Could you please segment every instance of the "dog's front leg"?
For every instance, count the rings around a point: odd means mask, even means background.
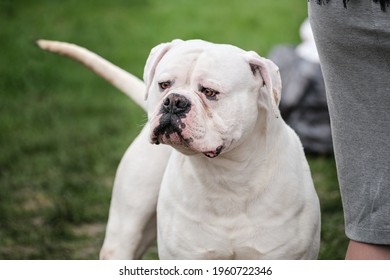
[[[114,184],[108,221],[104,243],[100,253],[100,259],[140,259],[150,244],[156,237],[156,208],[158,195],[161,182],[172,148],[164,145],[159,147],[151,145],[148,140],[149,125],[145,125],[139,136],[133,142],[124,155],[118,168]]]

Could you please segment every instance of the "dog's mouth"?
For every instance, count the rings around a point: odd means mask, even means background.
[[[152,127],[151,136],[151,143],[157,145],[162,144],[166,144],[171,146],[183,154],[189,155],[199,153],[203,154],[209,158],[215,158],[220,154],[224,147],[224,145],[215,145],[214,147],[209,145],[204,145],[202,138],[198,135],[192,135],[191,130],[183,120],[188,116],[184,115],[179,115],[168,112],[160,115],[159,114],[158,125],[156,121],[156,126]]]
[[[204,155],[210,158],[214,158],[218,156],[220,154],[223,149],[223,145],[218,146],[215,150],[214,150],[206,152],[203,152]]]
[[[184,138],[181,133],[177,132],[172,132],[174,133],[164,133],[156,135],[155,133],[150,142],[153,144],[160,145],[158,144],[176,145],[180,145],[186,147],[190,147],[190,143],[193,142],[193,138]]]
[[[162,144],[166,144],[171,146],[180,152],[184,154],[188,154],[199,153],[203,154],[209,158],[214,158],[220,155],[224,147],[223,145],[220,145],[216,148],[211,150],[203,151],[197,148],[197,145],[194,145],[194,141],[192,137],[186,138],[178,131],[170,133],[165,132],[158,134],[153,134],[153,137],[151,139],[151,143],[157,145]]]
[[[152,143],[157,144],[161,143],[168,144],[172,141],[177,142],[187,142],[192,140],[190,139],[185,139],[182,135],[184,129],[187,126],[183,123],[182,118],[175,114],[167,113],[161,115],[159,119],[159,124],[153,129],[152,134]]]

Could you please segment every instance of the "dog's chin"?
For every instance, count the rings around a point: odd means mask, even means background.
[[[222,151],[224,148],[224,146],[223,145],[219,145],[218,147],[212,150],[206,151],[207,152],[202,152],[204,155],[210,158],[214,158],[220,155]]]
[[[179,152],[185,155],[189,156],[199,154],[201,154],[209,158],[215,158],[220,155],[221,151],[223,150],[223,146],[221,145],[214,149],[206,151],[202,151],[193,149],[194,148],[187,147],[180,145],[170,145]]]
[[[205,151],[196,150],[193,148],[180,145],[171,144],[171,146],[179,152],[187,156],[195,155],[200,154],[198,155],[203,155],[209,158],[215,158],[220,155],[221,151],[223,150],[223,146],[221,145],[214,149]]]
[[[163,144],[169,145],[182,154],[190,156],[191,155],[202,154],[209,158],[214,158],[220,155],[223,149],[224,149],[224,145],[215,145],[215,148],[207,149],[201,148],[201,145],[196,145],[198,144],[193,142],[192,138],[188,139],[183,138],[180,134],[175,133],[168,136],[163,135],[155,136],[151,138],[151,143],[156,145]]]

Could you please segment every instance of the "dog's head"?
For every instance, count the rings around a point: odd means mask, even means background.
[[[201,153],[212,158],[239,145],[253,130],[258,119],[259,106],[265,108],[275,117],[279,117],[278,105],[281,91],[281,83],[278,69],[275,64],[252,51],[248,52],[230,45],[215,44],[199,40],[193,40],[187,41],[175,40],[171,42],[159,45],[152,50],[145,67],[144,78],[147,89],[148,115],[151,127],[150,140],[153,144],[168,144],[185,154]]]

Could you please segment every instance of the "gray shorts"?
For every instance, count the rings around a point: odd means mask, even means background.
[[[309,2],[309,16],[320,57],[326,87],[328,104],[329,108],[336,161],[344,211],[346,230],[346,235],[351,239],[357,241],[376,244],[390,244],[390,6],[386,12],[381,11],[380,6],[369,0],[359,0],[349,1],[346,10],[341,0],[331,0],[328,4],[318,5],[315,0]]]

